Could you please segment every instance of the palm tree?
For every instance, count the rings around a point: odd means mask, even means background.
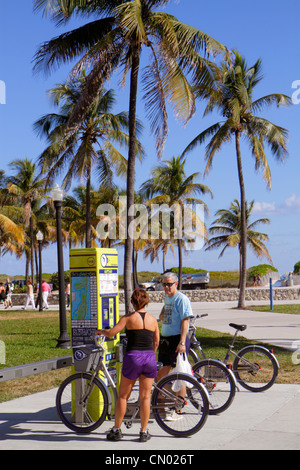
[[[208,240],[206,250],[216,249],[222,247],[219,257],[220,259],[228,248],[233,248],[238,247],[239,253],[240,274],[241,272],[242,259],[241,246],[241,210],[239,201],[235,199],[231,204],[230,209],[222,209],[216,212],[217,219],[213,222],[209,231],[210,235],[216,235]],[[269,238],[267,234],[255,231],[256,226],[260,224],[270,224],[270,220],[267,218],[261,218],[250,223],[250,218],[255,201],[251,201],[249,205],[246,200],[245,207],[245,211],[247,231],[247,243],[256,255],[260,258],[266,256],[271,264],[273,264],[271,257],[264,242],[269,240]]]
[[[162,265],[162,273],[166,272],[166,264],[165,262],[167,253],[170,248],[171,250],[174,258],[175,254],[174,247],[173,248],[172,240],[168,239],[158,238],[160,239],[148,240],[144,249],[144,256],[145,258],[149,256],[152,264],[155,260],[159,261],[159,250],[161,249],[163,254]]]
[[[20,257],[22,256],[22,250],[24,246],[25,233],[22,227],[13,221],[9,216],[5,215],[5,212],[10,212],[10,207],[2,207],[0,217],[0,256],[8,252],[13,253]]]
[[[16,205],[21,205],[23,209],[23,218],[24,226],[28,231],[29,242],[28,253],[30,253],[31,265],[32,283],[34,283],[34,242],[35,244],[33,217],[33,207],[36,202],[46,198],[47,191],[45,188],[45,179],[40,176],[36,171],[36,164],[26,158],[23,160],[14,160],[9,165],[15,173],[15,175],[7,177],[7,190],[15,204]]]
[[[85,238],[84,234],[85,232],[85,222],[86,218],[85,213],[85,204],[83,205],[79,199],[76,194],[76,188],[74,188],[75,194],[71,195],[67,194],[64,198],[63,202],[62,217],[62,226],[66,233],[69,246],[69,250],[74,246],[83,245]],[[80,228],[78,229],[79,224]]]
[[[68,190],[73,178],[85,179],[86,183],[86,224],[85,228],[87,248],[91,247],[91,203],[90,199],[91,183],[91,169],[95,166],[100,184],[104,181],[112,183],[113,172],[118,176],[126,176],[127,160],[114,145],[114,142],[121,146],[128,144],[128,135],[124,130],[128,129],[128,118],[127,113],[123,112],[116,114],[111,113],[112,108],[115,103],[115,95],[113,90],[102,89],[88,111],[78,130],[62,142],[60,140],[69,117],[85,86],[86,76],[84,71],[79,77],[64,84],[60,84],[50,91],[56,105],[60,107],[59,114],[48,114],[37,121],[34,126],[39,135],[46,135],[50,144],[40,157],[39,161],[43,172],[48,174],[47,183],[67,166],[68,168],[63,181],[63,187]],[[140,156],[143,152],[138,141],[137,150]],[[138,122],[138,130],[142,128]],[[95,150],[97,145],[99,149]]]
[[[179,156],[163,162],[152,171],[152,177],[141,186],[140,192],[149,198],[148,205],[155,204],[168,204],[168,210],[176,208],[183,213],[186,204],[202,204],[207,212],[207,205],[201,200],[193,196],[199,194],[212,194],[211,190],[205,185],[194,182],[200,173],[194,173],[186,177],[184,168],[185,160]],[[184,244],[184,237],[189,235],[182,219],[180,228],[176,220],[177,214],[171,215],[170,224],[170,232],[176,240],[178,246],[179,268],[179,288],[181,288],[182,272],[182,248]],[[204,236],[205,228],[202,221],[200,221],[201,231]]]
[[[0,255],[9,252],[14,253],[18,256],[21,256],[21,249],[23,248],[24,244],[25,233],[19,222],[15,216],[17,211],[18,213],[18,208],[13,207],[10,205],[9,196],[6,191],[7,179],[4,170],[0,170],[0,205],[1,209],[0,220]]]
[[[271,175],[265,150],[265,143],[269,145],[271,152],[279,161],[283,161],[287,155],[287,130],[261,117],[257,117],[254,113],[259,112],[265,107],[275,104],[278,106],[291,104],[290,98],[282,94],[271,94],[253,101],[253,93],[256,86],[262,79],[261,71],[262,63],[260,59],[251,67],[247,66],[245,60],[237,51],[233,51],[232,57],[224,61],[220,67],[214,65],[211,69],[211,73],[214,78],[212,86],[204,88],[200,81],[195,84],[195,92],[197,97],[207,99],[207,104],[204,116],[215,110],[219,111],[223,117],[224,121],[216,123],[198,135],[186,148],[183,155],[192,150],[195,146],[203,143],[209,138],[205,153],[206,164],[205,175],[210,169],[215,155],[221,148],[223,144],[231,142],[233,138],[235,142],[240,192],[241,220],[241,250],[242,262],[240,278],[241,278],[238,308],[245,308],[246,268],[247,233],[245,207],[246,209],[245,191],[240,143],[241,136],[245,137],[248,142],[255,161],[256,170],[262,169],[264,178],[269,188],[271,183]]]
[[[35,57],[35,70],[43,68],[48,70],[78,56],[82,57],[74,69],[74,74],[87,64],[92,65],[85,88],[70,117],[66,130],[67,134],[80,125],[88,108],[98,94],[105,79],[121,65],[124,69],[124,83],[127,74],[130,70],[129,125],[129,143],[127,177],[127,228],[133,220],[128,211],[134,203],[134,193],[136,146],[136,113],[138,82],[141,53],[146,47],[151,57],[151,63],[145,70],[144,80],[146,107],[151,124],[151,128],[156,137],[157,154],[162,154],[164,142],[167,136],[167,114],[166,101],[170,100],[174,106],[176,115],[186,121],[191,117],[194,111],[194,96],[184,73],[196,68],[198,76],[202,74],[204,80],[208,78],[205,67],[206,61],[197,53],[202,50],[206,53],[217,53],[224,52],[225,48],[211,37],[199,30],[179,22],[175,17],[163,12],[156,11],[156,7],[165,6],[171,0],[108,0],[102,1],[74,0],[66,2],[62,0],[33,0],[36,11],[42,9],[51,16],[58,25],[75,15],[88,16],[93,15],[97,16],[96,20],[47,42],[40,48]],[[133,241],[128,232],[125,242],[124,270],[125,300],[126,312],[130,309],[131,278],[131,268]]]

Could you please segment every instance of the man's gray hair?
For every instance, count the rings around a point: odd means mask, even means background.
[[[178,277],[176,273],[172,272],[167,272],[163,274],[162,279],[162,280],[171,278],[173,281],[174,282],[178,282]]]

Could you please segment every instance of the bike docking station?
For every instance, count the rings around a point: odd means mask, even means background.
[[[87,248],[85,249],[70,249],[71,299],[70,305],[71,309],[72,343],[75,373],[84,373],[89,370],[98,353],[95,348],[95,333],[97,329],[112,328],[119,320],[118,259],[117,249]],[[104,362],[116,386],[119,386],[121,375],[122,358],[119,350],[120,346],[120,334],[112,338],[106,338],[105,344]],[[95,389],[89,399],[89,414],[93,415],[93,419],[102,413],[103,406],[99,392]],[[82,418],[82,409],[74,410],[74,421]],[[109,386],[104,375],[100,370],[99,377],[108,388]],[[111,403],[111,411],[114,412],[116,403]],[[76,396],[81,390],[71,390]],[[73,403],[78,401],[72,399]],[[80,380],[77,386],[80,386]]]

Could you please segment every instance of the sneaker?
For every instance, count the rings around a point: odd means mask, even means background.
[[[181,413],[176,411],[177,410],[174,410],[168,414],[165,419],[167,421],[176,421],[182,419],[182,417]]]
[[[121,440],[123,436],[121,430],[121,429],[114,430],[113,428],[108,432],[107,437],[107,439],[111,441],[117,441]]]
[[[146,442],[151,439],[151,436],[148,430],[146,431],[141,431],[140,434],[139,442]]]

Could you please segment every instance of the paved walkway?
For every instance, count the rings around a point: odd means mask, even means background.
[[[107,441],[105,433],[114,423],[107,421],[99,429],[88,435],[77,435],[69,430],[60,422],[55,409],[55,400],[56,390],[48,391],[0,404],[0,450],[79,450],[126,451],[134,455],[135,450],[148,450],[154,455],[163,450],[175,451],[220,450],[257,450],[261,449],[276,450],[300,450],[300,385],[287,385],[275,384],[269,391],[262,393],[253,393],[242,390],[236,394],[234,401],[229,409],[218,416],[209,416],[207,421],[203,428],[196,435],[186,438],[175,438],[167,434],[154,422],[149,423],[149,428],[153,439],[141,445],[137,440],[139,432],[139,424],[135,423],[130,430],[123,429],[124,439],[117,443]]]
[[[96,462],[111,463],[108,459],[115,455],[130,455],[134,456],[137,449],[148,450],[147,459],[152,455],[152,463],[154,463],[157,455],[163,451],[184,452],[195,455],[197,450],[243,450],[300,450],[300,385],[275,384],[271,389],[263,393],[252,393],[242,389],[237,393],[233,403],[228,410],[218,416],[209,416],[205,426],[195,435],[188,438],[175,438],[162,431],[154,421],[149,424],[152,439],[143,445],[138,442],[139,424],[135,423],[130,430],[124,429],[124,439],[118,443],[107,442],[105,433],[112,426],[112,422],[106,422],[97,430],[86,436],[75,435],[59,421],[55,407],[56,389],[0,404],[0,449],[55,450],[103,450]],[[204,327],[229,332],[228,322],[247,323],[248,327],[242,334],[252,339],[271,342],[294,350],[296,341],[300,342],[300,316],[292,315],[232,310],[233,305],[222,303],[215,304],[201,303],[193,305],[194,313],[208,313],[208,316],[197,321]],[[149,309],[154,315],[159,315],[161,304],[150,304]],[[196,463],[196,457],[192,463]]]

